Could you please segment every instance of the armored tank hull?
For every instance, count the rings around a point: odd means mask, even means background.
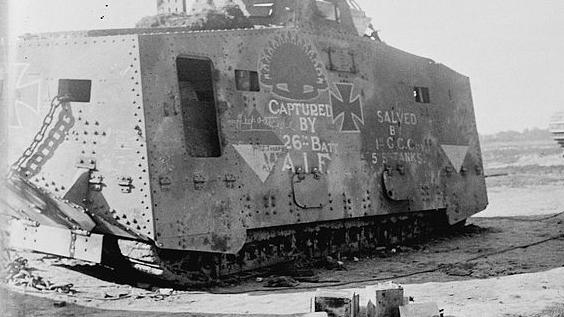
[[[339,252],[361,251],[416,238],[438,228],[459,223],[488,205],[469,79],[445,66],[358,35],[345,2],[334,1],[340,13],[338,21],[318,16],[307,1],[275,20],[291,19],[292,23],[248,29],[192,31],[181,28],[107,30],[36,35],[22,39],[17,46],[17,62],[9,69],[14,79],[8,92],[11,172],[5,184],[4,211],[12,215],[11,245],[96,262],[123,262],[165,278],[185,282],[207,281],[222,276],[275,264],[301,254],[312,257]]]

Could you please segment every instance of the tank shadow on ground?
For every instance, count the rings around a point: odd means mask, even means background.
[[[70,270],[96,278],[106,282],[125,285],[129,285],[133,287],[140,288],[152,291],[156,288],[178,288],[178,286],[153,276],[131,269],[120,268],[118,269],[101,265],[79,264],[65,264],[59,263],[52,265]]]
[[[173,288],[177,290],[185,290],[212,291],[221,294],[221,289],[235,287],[247,281],[251,281],[257,276],[290,276],[298,279],[304,284],[318,285],[315,276],[321,271],[346,270],[346,268],[335,264],[338,258],[344,257],[350,259],[357,257],[361,259],[377,256],[381,258],[392,258],[402,252],[409,251],[418,252],[430,245],[443,241],[499,232],[501,229],[490,227],[481,227],[474,224],[470,224],[463,226],[456,226],[433,234],[429,236],[406,243],[386,246],[379,250],[373,250],[369,252],[333,255],[326,258],[309,259],[303,256],[297,256],[295,261],[276,265],[238,276],[231,276],[219,281],[213,282],[206,286],[201,286],[197,288],[176,284],[136,270],[122,267],[114,268],[102,265],[56,263],[52,265],[84,274],[107,282],[135,287],[153,291],[159,288]],[[270,290],[265,287],[265,291]]]

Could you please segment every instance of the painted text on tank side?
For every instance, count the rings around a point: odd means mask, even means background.
[[[321,117],[325,117],[332,118],[333,115],[331,106],[327,104],[306,103],[296,102],[286,102],[274,99],[271,99],[268,104],[268,108],[271,114],[276,115],[293,115],[302,116]]]
[[[377,111],[378,123],[398,124],[413,125],[417,125],[417,116],[413,113],[406,112],[400,111]]]

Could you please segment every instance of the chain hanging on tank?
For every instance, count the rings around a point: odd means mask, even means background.
[[[52,99],[49,110],[43,120],[41,128],[35,135],[31,144],[26,149],[21,156],[11,167],[8,177],[11,178],[16,173],[27,178],[34,176],[40,172],[41,168],[54,153],[55,149],[64,141],[65,136],[74,125],[75,120],[67,96],[57,96]],[[61,108],[57,120],[52,128],[48,130],[49,126],[51,126],[57,110],[60,106]]]

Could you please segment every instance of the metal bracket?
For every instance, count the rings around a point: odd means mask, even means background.
[[[90,189],[96,191],[101,191],[103,187],[103,176],[97,173],[92,172],[90,175],[89,181]]]
[[[27,217],[20,219],[21,224],[24,226],[29,227],[33,227],[35,228],[40,226],[40,223],[37,221],[31,219]]]
[[[466,176],[468,172],[468,169],[467,168],[463,166],[462,168],[461,166],[460,173],[462,176]]]
[[[305,179],[306,175],[305,171],[301,167],[297,167],[295,173],[297,176],[299,181],[303,181]]]
[[[132,180],[133,182],[132,177],[127,176],[123,176],[119,178],[118,185],[120,186],[122,194],[123,193],[131,193],[133,187]]]
[[[166,176],[161,176],[160,178],[159,176],[159,181],[160,189],[163,191],[169,191],[172,183],[170,177]]]
[[[397,169],[400,175],[405,175],[405,168],[403,164],[397,164]]]
[[[87,157],[81,156],[77,159],[77,161],[75,165],[77,168],[81,168],[91,170],[95,170],[96,168],[96,162],[95,158],[91,157]]]
[[[228,188],[232,189],[235,187],[236,177],[232,174],[226,174],[224,180],[227,189]]]
[[[75,256],[76,247],[77,243],[77,239],[80,237],[88,238],[90,236],[90,232],[80,229],[73,229],[69,231],[71,232],[70,233],[69,254],[71,258],[74,258]],[[87,252],[87,248],[86,247],[85,252]]]
[[[315,180],[320,180],[322,175],[320,174],[322,174],[320,170],[316,167],[315,166],[312,170],[312,174]]]
[[[87,237],[91,235],[91,232],[81,229],[74,229],[70,231],[73,232],[71,233],[78,235],[84,236]]]
[[[193,181],[195,190],[201,190],[203,189],[206,182],[207,182],[207,178],[203,175],[199,173],[194,173],[193,177]]]

